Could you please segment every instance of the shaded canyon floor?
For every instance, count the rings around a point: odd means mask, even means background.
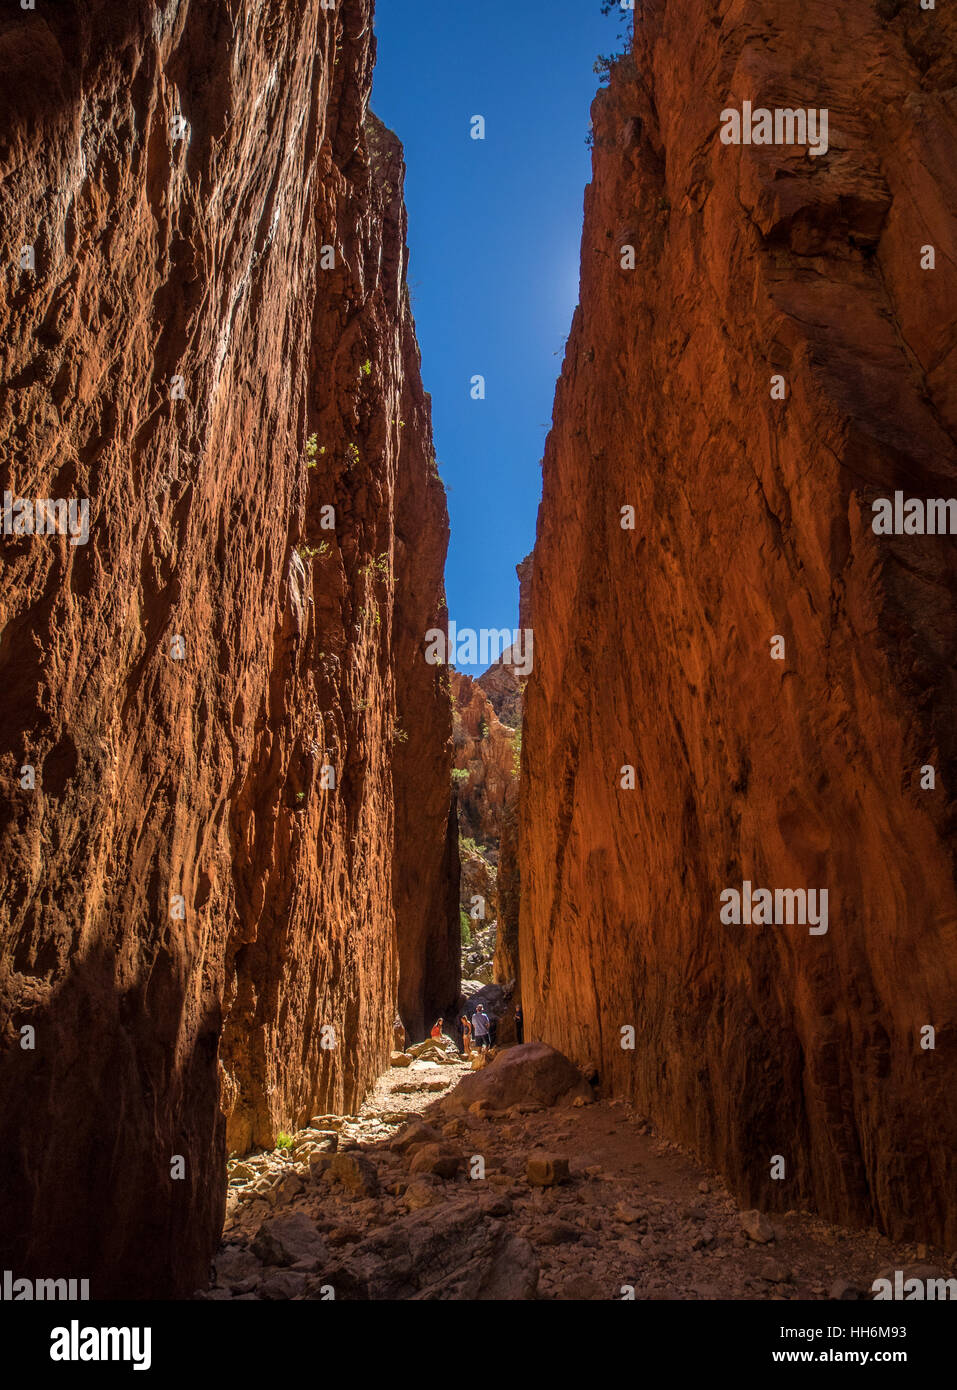
[[[869,1298],[874,1278],[898,1268],[922,1278],[945,1277],[951,1257],[927,1247],[897,1244],[873,1231],[847,1231],[800,1211],[772,1217],[740,1211],[717,1175],[701,1167],[626,1103],[607,1099],[550,1108],[531,1099],[500,1111],[487,1099],[456,1115],[455,1092],[470,1067],[422,1043],[411,1065],[395,1066],[380,1079],[357,1116],[316,1116],[310,1128],[290,1137],[293,1148],[232,1159],[225,1231],[204,1299],[461,1299],[620,1300],[633,1287],[636,1300]],[[471,1177],[476,1157],[484,1161],[484,1178]]]

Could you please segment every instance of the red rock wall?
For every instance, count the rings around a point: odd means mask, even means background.
[[[423,1039],[437,1016],[450,1017],[458,997],[461,974],[460,955],[458,825],[450,772],[453,761],[451,696],[447,670],[424,662],[423,635],[430,627],[444,627],[448,619],[442,587],[440,609],[435,609],[436,588],[441,585],[448,531],[444,491],[434,476],[428,408],[419,409],[417,428],[409,431],[410,409],[406,406],[402,445],[419,455],[425,440],[429,445],[425,469],[416,458],[401,470],[402,487],[397,500],[396,545],[403,577],[395,592],[396,658],[404,675],[397,696],[398,731],[392,749],[396,804],[396,844],[394,874],[394,899],[399,958],[398,1007],[410,1039]],[[436,619],[423,624],[423,614],[435,610]],[[409,379],[418,383],[418,373],[409,372]]]
[[[3,256],[0,485],[26,496],[89,497],[92,534],[84,547],[57,537],[3,537],[0,588],[0,1021],[4,1040],[0,1074],[0,1248],[17,1273],[90,1277],[92,1296],[187,1293],[201,1283],[222,1221],[225,1151],[267,1142],[320,1110],[353,1107],[388,1057],[399,966],[433,945],[412,991],[457,992],[457,889],[449,847],[451,725],[448,692],[421,652],[425,630],[444,619],[441,577],[448,530],[406,291],[401,150],[367,111],[374,55],[369,0],[346,0],[331,11],[315,0],[117,5],[87,0],[10,15],[0,26]],[[21,273],[15,259],[22,244],[36,245],[36,273]],[[181,111],[189,138],[173,142],[169,120]],[[20,790],[20,768],[36,766],[36,791]],[[185,660],[170,659],[173,635],[185,638]],[[323,763],[335,769],[335,790],[322,790]],[[184,896],[185,921],[170,916],[174,894]],[[171,1181],[172,1156],[183,1155],[185,1177]],[[20,1046],[25,1025],[37,1030],[34,1051]],[[182,376],[185,399],[171,401],[172,376]],[[335,530],[322,529],[325,505],[335,507]],[[320,267],[325,245],[335,247],[335,267]]]
[[[514,1002],[521,1001],[519,932],[521,893],[521,866],[519,853],[520,810],[521,790],[519,757],[519,776],[515,796],[505,808],[502,819],[498,884],[498,927],[495,950],[494,979],[506,985],[515,980]],[[516,566],[519,583],[519,627],[526,632],[534,632],[531,598],[534,563],[531,554]],[[526,676],[520,682],[521,691],[518,709],[520,731],[522,724]],[[500,1027],[499,1038],[504,1041],[507,1033]],[[514,1026],[509,1014],[509,1025]]]
[[[534,559],[535,669],[526,692],[521,837],[521,967],[528,1034],[600,1066],[604,1086],[632,1097],[670,1133],[722,1168],[743,1201],[779,1209],[812,1205],[829,1217],[950,1244],[957,1240],[953,1155],[957,1149],[957,925],[953,790],[957,782],[955,546],[949,537],[874,535],[871,502],[900,488],[913,497],[957,496],[957,101],[957,12],[869,2],[644,0],[637,13],[635,62],[623,61],[594,109],[594,180],[586,193],[581,292],[557,396]],[[720,111],[748,99],[757,105],[829,108],[830,151],[817,159],[793,149],[725,146],[718,139]],[[830,930],[722,925],[718,896],[746,878],[756,886],[829,888]],[[786,400],[770,399],[772,374],[787,377]],[[936,270],[920,269],[922,246],[936,245]],[[619,788],[623,765],[635,765],[636,790]],[[635,246],[636,270],[621,269],[621,245]],[[921,790],[921,768],[936,767],[936,790]],[[636,507],[636,529],[621,529],[621,507]],[[936,1027],[936,1049],[920,1048],[923,1025]],[[636,1028],[635,1051],[620,1047],[620,1028]],[[773,1155],[786,1159],[786,1179],[770,1179]],[[774,634],[786,638],[784,661],[769,656]]]

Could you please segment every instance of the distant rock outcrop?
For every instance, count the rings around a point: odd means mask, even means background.
[[[530,555],[515,568],[519,581],[519,647],[508,647],[496,661],[476,681],[487,696],[500,721],[510,728],[521,728],[524,689],[534,657],[534,640],[528,638],[532,631],[530,599],[534,555]]]
[[[513,803],[517,795],[519,738],[515,729],[501,723],[489,698],[478,681],[465,674],[453,670],[450,675],[453,704],[453,735],[456,768],[469,776],[454,776],[457,785],[459,824],[464,837],[473,839],[481,845],[493,845],[497,855],[505,806]]]
[[[514,825],[518,793],[521,730],[501,723],[482,685],[465,674],[453,671],[451,675],[453,696],[453,736],[456,764],[454,775],[460,832],[459,849],[461,865],[460,900],[463,926],[462,978],[485,984],[498,979],[499,889],[500,839],[506,822]],[[510,859],[508,887],[514,883],[514,870]]]

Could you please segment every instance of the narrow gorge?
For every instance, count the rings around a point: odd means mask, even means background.
[[[0,362],[0,1275],[89,1279],[93,1300],[544,1299],[865,1299],[880,1269],[957,1269],[957,820],[957,164],[957,7],[881,0],[640,0],[593,103],[577,306],[563,353],[542,467],[536,538],[506,558],[523,637],[486,667],[428,656],[435,633],[449,640],[449,514],[413,310],[404,146],[376,115],[374,0],[43,0],[0,17]],[[747,120],[820,116],[817,143],[753,139]],[[501,519],[476,479],[475,592]],[[955,526],[896,524],[913,498]]]

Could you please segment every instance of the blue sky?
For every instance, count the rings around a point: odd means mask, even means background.
[[[515,565],[532,549],[541,484],[540,465],[563,348],[578,297],[578,273],[584,187],[590,178],[589,109],[599,82],[592,69],[596,56],[620,49],[618,20],[601,14],[600,0],[553,0],[546,4],[506,0],[377,0],[375,28],[379,46],[371,107],[405,144],[410,257],[409,280],[422,357],[424,385],[432,397],[436,452],[448,490],[452,531],[446,577],[450,614],[461,630],[516,626],[518,595]],[[486,400],[470,399],[470,379],[477,373],[486,377]],[[486,119],[486,140],[470,139],[470,121],[477,113]]]

